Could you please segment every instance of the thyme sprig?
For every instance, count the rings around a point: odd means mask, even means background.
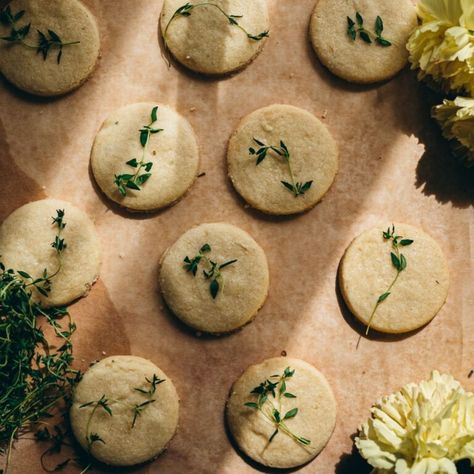
[[[294,418],[298,414],[299,409],[295,407],[283,413],[282,408],[282,398],[293,399],[298,398],[292,393],[287,390],[287,381],[293,377],[295,370],[287,366],[282,375],[273,375],[256,387],[250,393],[257,397],[257,401],[246,402],[244,405],[261,413],[275,428],[269,439],[270,444],[280,431],[284,433],[296,442],[303,445],[307,446],[311,444],[310,440],[304,437],[294,434],[284,421]]]
[[[400,252],[401,247],[406,247],[413,244],[414,240],[402,237],[396,234],[395,226],[393,225],[383,232],[383,237],[385,241],[391,242],[392,250],[390,254],[392,264],[396,271],[396,275],[384,293],[379,296],[375,304],[368,323],[366,331],[366,335],[368,335],[374,317],[378,308],[390,295],[394,286],[398,280],[399,276],[407,267],[407,260],[404,254]]]
[[[54,409],[60,401],[69,400],[71,390],[80,378],[80,372],[70,368],[73,361],[71,337],[77,328],[65,307],[45,308],[33,299],[32,290],[36,289],[47,298],[51,288],[51,280],[60,271],[62,253],[67,245],[61,237],[61,232],[66,225],[64,221],[64,211],[58,210],[53,222],[59,229],[52,245],[56,250],[59,262],[57,271],[50,276],[45,268],[42,277],[35,279],[26,272],[7,269],[0,261],[0,439],[1,451],[7,455],[3,474],[7,474],[13,442],[33,425],[41,423],[43,418],[51,417]],[[44,321],[52,329],[60,344],[49,345],[39,321]],[[59,322],[67,316],[67,324]]]
[[[364,27],[364,20],[362,16],[359,12],[356,12],[356,22],[351,17],[347,16],[347,32],[352,41],[356,40],[358,34],[361,39],[366,43],[370,44],[374,41],[379,45],[383,47],[388,47],[392,45],[392,42],[383,37],[382,33],[384,29],[384,24],[382,18],[379,16],[376,17],[375,26],[375,33],[371,32]]]
[[[87,449],[89,453],[93,444],[99,442],[106,445],[106,442],[98,433],[90,431],[92,421],[97,410],[104,410],[109,416],[113,416],[112,404],[125,406],[132,411],[132,419],[131,428],[135,427],[138,418],[147,407],[156,401],[156,398],[152,398],[156,393],[158,385],[166,381],[166,379],[161,379],[156,376],[156,374],[153,374],[152,378],[144,377],[148,388],[137,387],[132,389],[148,397],[144,402],[131,405],[120,400],[108,399],[104,393],[99,400],[90,401],[80,405],[79,408],[92,407],[86,426],[86,433]]]
[[[291,181],[291,183],[285,181],[281,181],[281,184],[288,190],[293,193],[294,197],[297,197],[306,193],[311,187],[314,181],[298,182],[295,179],[294,174],[292,169],[290,153],[285,143],[281,140],[279,146],[267,145],[263,142],[253,137],[254,142],[261,148],[256,149],[253,147],[249,147],[249,154],[256,157],[256,164],[257,166],[265,160],[270,150],[283,159],[287,165]]]
[[[145,377],[146,383],[150,386],[148,390],[147,390],[143,388],[134,388],[134,390],[146,395],[150,396],[150,397],[154,395],[156,391],[158,385],[166,381],[166,379],[161,379],[156,376],[156,374],[153,374],[153,376],[150,380],[148,377]]]
[[[133,409],[133,413],[132,428],[134,428],[138,417],[141,416],[142,411],[149,405],[155,402],[157,400],[153,399],[151,399],[139,404],[134,405]]]
[[[98,433],[94,432],[90,432],[90,426],[95,414],[98,410],[102,410],[110,416],[114,415],[113,414],[112,409],[109,404],[109,401],[104,394],[101,398],[95,401],[91,401],[83,404],[78,407],[83,408],[92,406],[93,407],[89,415],[88,420],[86,426],[86,433],[87,449],[89,453],[94,443],[101,443],[106,444],[106,442],[102,439]]]
[[[57,60],[58,65],[61,60],[64,46],[77,45],[80,41],[63,42],[57,33],[50,29],[45,32],[37,30],[38,36],[37,44],[33,44],[26,41],[31,29],[31,23],[26,24],[17,28],[16,23],[25,15],[25,10],[18,11],[16,14],[12,12],[9,4],[0,11],[0,23],[11,28],[9,36],[0,37],[1,40],[9,42],[13,44],[20,44],[30,49],[35,49],[37,53],[43,55],[43,60],[47,59],[50,50],[54,49],[58,49]]]
[[[134,415],[132,422],[132,428],[134,428],[137,419],[145,408],[152,403],[153,403],[157,400],[151,397],[155,395],[158,385],[166,381],[166,379],[161,379],[156,376],[154,373],[152,378],[145,377],[146,382],[149,386],[148,390],[140,387],[133,389],[149,397],[149,399],[142,403],[134,405],[133,410]]]
[[[184,268],[189,272],[196,276],[200,263],[204,262],[208,269],[203,269],[203,274],[206,279],[210,280],[210,292],[213,299],[217,297],[219,291],[223,291],[224,285],[224,278],[221,272],[221,270],[237,262],[237,259],[233,259],[220,264],[207,257],[207,254],[212,250],[210,245],[206,242],[200,249],[198,254],[192,259],[187,256],[184,259]]]
[[[228,21],[231,25],[240,29],[250,40],[259,41],[269,36],[269,31],[266,30],[257,34],[253,34],[249,32],[243,27],[240,24],[238,20],[244,16],[242,15],[237,15],[229,14],[218,5],[211,2],[205,2],[193,4],[188,2],[177,9],[168,22],[163,33],[163,39],[165,51],[169,53],[168,38],[168,31],[170,26],[175,19],[179,17],[190,17],[193,9],[205,6],[209,6],[218,10]],[[167,61],[169,66],[170,64],[169,59]]]
[[[140,191],[143,184],[145,184],[152,175],[151,170],[154,163],[145,161],[150,136],[163,131],[163,129],[155,128],[152,127],[157,120],[158,105],[152,108],[150,116],[150,123],[142,127],[139,131],[139,138],[142,149],[142,156],[139,162],[135,157],[125,163],[136,170],[133,174],[127,174],[115,175],[115,182],[121,195],[125,197],[127,194],[127,189],[138,191]],[[141,172],[143,168],[145,172]]]

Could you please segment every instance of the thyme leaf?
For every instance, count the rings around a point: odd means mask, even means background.
[[[224,278],[221,272],[224,268],[234,264],[239,260],[233,259],[220,264],[207,257],[207,254],[212,250],[210,245],[206,242],[200,249],[198,253],[195,257],[191,258],[187,256],[184,259],[184,267],[186,271],[192,273],[193,276],[196,276],[199,266],[203,261],[206,266],[203,270],[203,274],[206,279],[210,280],[210,285],[209,287],[212,298],[215,299],[218,295],[219,291],[222,291],[224,286]]]
[[[383,47],[388,47],[392,45],[392,42],[382,36],[384,28],[383,19],[379,16],[376,17],[374,33],[371,32],[364,27],[364,20],[362,16],[359,12],[356,12],[356,22],[351,17],[347,16],[347,33],[352,41],[356,41],[357,35],[359,35],[360,39],[369,44],[370,44],[374,41],[379,45]]]
[[[295,179],[291,164],[291,159],[289,150],[285,143],[281,140],[279,146],[267,145],[263,142],[255,138],[254,141],[260,148],[249,147],[249,154],[256,157],[256,166],[260,165],[267,157],[269,152],[272,152],[283,159],[287,165],[291,181],[292,182],[282,181],[280,183],[296,197],[303,195],[312,187],[313,180],[305,182],[297,182]]]
[[[56,58],[57,64],[60,64],[64,46],[77,45],[81,41],[75,41],[63,42],[59,35],[54,31],[48,28],[46,32],[37,30],[38,35],[37,44],[30,43],[26,41],[31,29],[31,22],[20,27],[16,27],[16,23],[25,15],[25,9],[14,14],[9,4],[0,11],[0,23],[11,28],[9,35],[0,37],[0,40],[16,44],[20,44],[30,49],[35,49],[37,53],[42,55],[45,62],[51,49],[56,49],[58,53]]]
[[[135,157],[125,163],[136,171],[132,174],[126,173],[125,174],[115,175],[114,183],[123,197],[127,196],[127,189],[140,191],[142,186],[145,184],[152,175],[151,170],[154,163],[145,161],[148,143],[152,134],[156,134],[163,131],[163,129],[155,128],[152,127],[157,120],[158,106],[154,106],[150,114],[150,122],[148,125],[144,125],[139,131],[139,138],[142,149],[142,156],[139,162]]]
[[[382,303],[391,295],[393,287],[394,287],[400,275],[407,267],[408,263],[405,255],[400,252],[400,248],[409,246],[413,244],[414,240],[405,238],[396,234],[395,226],[393,225],[383,232],[383,236],[384,240],[391,243],[392,252],[391,250],[390,255],[392,265],[396,270],[396,275],[384,293],[379,296],[375,304],[367,325],[366,334],[367,336],[370,329],[377,310],[381,303]]]
[[[46,417],[51,417],[58,402],[69,399],[71,390],[80,378],[80,372],[72,369],[73,356],[71,339],[76,327],[65,307],[45,308],[31,297],[34,289],[47,298],[51,289],[52,280],[60,270],[62,254],[66,245],[60,234],[66,225],[64,221],[64,210],[58,210],[52,222],[58,229],[53,245],[58,259],[58,269],[51,276],[45,268],[41,277],[35,278],[25,271],[8,269],[0,261],[0,445],[4,445],[6,457],[4,473],[7,473],[14,441]],[[49,346],[44,329],[38,322],[39,318],[53,330],[53,335],[60,342]],[[60,323],[66,316],[68,322]]]
[[[255,41],[260,41],[270,35],[268,29],[257,34],[253,34],[249,32],[243,27],[240,24],[238,20],[244,16],[229,14],[218,5],[211,2],[205,2],[192,4],[188,2],[177,9],[171,17],[164,29],[163,36],[164,47],[166,52],[169,53],[168,38],[168,31],[170,26],[177,17],[189,17],[194,9],[205,6],[209,6],[218,10],[227,20],[229,24],[238,28],[246,35],[248,39]],[[166,58],[169,67],[171,62]]]
[[[269,439],[270,444],[280,431],[288,436],[297,443],[307,446],[312,442],[308,439],[297,435],[290,430],[285,421],[296,417],[299,411],[297,407],[291,409],[282,414],[282,397],[292,399],[297,397],[293,394],[287,391],[287,382],[294,376],[295,370],[287,366],[282,375],[276,374],[265,380],[252,390],[250,394],[257,397],[257,401],[244,402],[244,406],[257,411],[261,413],[268,421],[272,423],[275,429]]]

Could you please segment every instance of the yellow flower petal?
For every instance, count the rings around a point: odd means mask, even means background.
[[[444,100],[442,104],[433,108],[432,115],[438,122],[442,129],[443,136],[450,141],[457,155],[464,161],[467,166],[474,166],[474,99],[463,97],[458,97],[454,100]]]
[[[434,371],[429,380],[416,384],[408,384],[400,390],[380,400],[372,409],[372,416],[359,430],[355,443],[361,454],[374,468],[373,474],[457,474],[455,462],[462,459],[468,459],[474,464],[474,394],[465,392],[459,383],[452,376]]]
[[[465,92],[474,97],[474,2],[470,0],[421,0],[418,4],[418,13],[422,21],[421,25],[413,32],[407,44],[412,69],[417,69],[419,80],[429,79],[435,81],[445,92]]]
[[[419,17],[424,21],[428,21],[437,20],[448,23],[452,25],[458,24],[460,18],[463,12],[462,11],[460,0],[422,0],[417,3],[417,12]]]

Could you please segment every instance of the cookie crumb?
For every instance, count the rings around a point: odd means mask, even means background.
[[[196,107],[192,107],[188,110],[191,112],[195,112],[197,110]]]

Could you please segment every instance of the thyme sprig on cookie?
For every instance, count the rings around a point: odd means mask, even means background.
[[[87,402],[79,406],[79,408],[93,407],[87,420],[86,429],[87,450],[90,451],[94,443],[99,443],[106,444],[106,442],[97,432],[91,432],[91,424],[97,410],[103,410],[108,416],[113,416],[113,405],[122,405],[131,410],[132,417],[131,428],[134,428],[138,419],[146,408],[153,403],[156,402],[156,398],[152,398],[156,393],[158,385],[166,381],[157,377],[155,373],[151,378],[145,377],[146,387],[137,387],[132,389],[144,395],[148,398],[143,403],[130,404],[120,400],[108,399],[104,393],[100,399]]]
[[[210,280],[210,292],[213,299],[217,297],[219,291],[223,291],[224,285],[224,278],[221,272],[221,270],[237,262],[237,259],[233,259],[220,264],[207,257],[207,254],[212,250],[210,245],[206,242],[200,249],[197,255],[192,259],[187,256],[184,259],[184,268],[189,272],[196,276],[200,264],[203,263],[207,266],[207,269],[203,269],[203,274],[206,279]]]
[[[154,106],[150,114],[150,123],[142,127],[139,131],[139,138],[142,149],[142,155],[139,162],[135,157],[125,163],[136,171],[132,174],[130,173],[115,175],[115,183],[119,191],[122,196],[127,196],[127,189],[136,191],[140,191],[143,184],[145,184],[152,175],[151,170],[153,166],[152,162],[146,160],[147,149],[151,135],[164,131],[163,129],[157,128],[153,128],[153,126],[157,120],[158,106]]]
[[[114,415],[111,406],[110,408],[109,401],[104,394],[101,398],[95,401],[91,401],[80,405],[80,408],[84,408],[92,406],[92,409],[87,422],[86,429],[86,433],[87,448],[89,452],[94,443],[101,443],[106,444],[104,440],[100,437],[98,433],[90,431],[90,426],[95,414],[98,410],[102,410],[110,416]]]
[[[367,325],[366,335],[368,335],[372,322],[376,314],[378,308],[391,294],[392,290],[399,278],[401,273],[407,268],[407,260],[405,255],[401,253],[401,248],[409,246],[413,244],[414,240],[397,235],[394,224],[392,227],[383,232],[383,237],[385,241],[390,242],[392,250],[390,254],[392,266],[396,269],[396,275],[386,290],[378,298],[375,304]]]
[[[283,413],[282,408],[282,398],[293,399],[298,397],[287,390],[287,382],[294,376],[295,370],[287,366],[282,375],[278,374],[272,376],[261,383],[250,392],[252,395],[257,397],[257,402],[251,401],[245,403],[244,405],[261,413],[269,422],[273,424],[275,429],[269,439],[270,444],[280,431],[284,433],[296,442],[303,445],[307,446],[311,444],[310,440],[301,436],[297,435],[287,426],[286,421],[293,418],[297,415],[299,410],[295,407]]]
[[[156,402],[156,399],[152,398],[156,391],[158,385],[166,381],[165,379],[161,379],[156,376],[154,373],[152,378],[145,377],[146,382],[149,387],[146,389],[139,387],[133,389],[149,397],[149,399],[142,403],[134,405],[133,410],[134,415],[132,422],[132,428],[134,428],[137,419],[141,414],[146,407],[152,403]]]
[[[351,17],[347,16],[347,32],[352,41],[356,41],[357,35],[366,43],[370,44],[374,41],[379,45],[383,47],[388,47],[392,45],[392,42],[383,37],[382,35],[384,28],[384,24],[382,18],[379,16],[376,17],[375,26],[375,34],[365,28],[364,24],[364,20],[362,16],[359,12],[356,12],[356,20],[354,21]]]
[[[168,22],[163,32],[163,40],[166,52],[169,52],[168,41],[168,31],[170,26],[177,17],[190,17],[193,9],[205,6],[209,6],[218,10],[228,21],[231,25],[240,29],[250,40],[259,41],[269,36],[269,32],[268,30],[255,34],[249,32],[239,23],[239,19],[243,17],[242,15],[237,15],[229,14],[218,5],[211,2],[205,2],[192,4],[188,2],[177,9]],[[170,64],[169,59],[167,64]]]
[[[71,389],[79,379],[81,373],[71,368],[73,360],[71,339],[76,327],[65,307],[45,308],[33,298],[33,289],[37,290],[46,298],[51,290],[51,280],[60,271],[62,253],[66,247],[66,242],[61,237],[61,232],[66,225],[64,221],[64,211],[58,210],[52,222],[59,228],[52,245],[56,251],[59,261],[58,270],[51,276],[45,268],[42,277],[35,279],[26,272],[7,268],[0,261],[0,430],[0,444],[5,448],[6,456],[4,474],[7,473],[14,440],[27,431],[31,426],[43,423],[42,419],[50,416],[59,402],[69,399]],[[45,331],[38,323],[39,317],[51,328],[59,344],[50,345],[46,338]],[[65,317],[69,319],[64,326],[59,322]]]
[[[63,47],[67,46],[76,45],[81,41],[74,41],[64,42],[56,32],[50,29],[45,32],[37,30],[38,35],[37,44],[30,43],[26,40],[30,33],[31,27],[31,23],[25,24],[21,27],[17,27],[17,23],[25,15],[25,10],[18,11],[16,14],[12,12],[9,4],[0,11],[0,23],[11,28],[9,35],[0,37],[1,40],[14,44],[20,44],[27,48],[36,50],[37,53],[43,55],[43,60],[47,59],[49,52],[55,48],[58,52],[56,60],[59,65],[63,52]]]
[[[285,143],[280,139],[280,146],[271,145],[267,145],[263,142],[253,137],[254,142],[260,147],[256,149],[253,147],[249,147],[249,154],[256,157],[256,166],[260,165],[266,158],[270,150],[283,159],[287,165],[291,181],[291,183],[286,181],[281,181],[281,184],[288,190],[293,193],[294,197],[297,197],[305,194],[311,187],[314,181],[298,182],[295,179],[291,163],[291,158],[290,153]]]

